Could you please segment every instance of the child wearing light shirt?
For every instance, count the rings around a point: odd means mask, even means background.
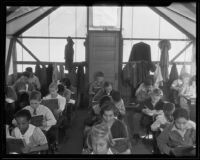
[[[16,113],[15,118],[17,123],[17,127],[16,127],[12,130],[11,135],[13,137],[23,139],[25,143],[25,148],[22,149],[22,153],[27,153],[34,152],[43,151],[48,149],[48,145],[47,140],[44,134],[41,130],[41,129],[30,124],[31,115],[29,111],[27,110],[20,110],[20,111]]]
[[[66,99],[57,93],[58,91],[58,87],[56,83],[52,82],[49,86],[49,91],[50,95],[49,93],[46,97],[42,98],[45,100],[50,99],[58,99],[58,103],[59,107],[58,112],[61,113],[65,108],[66,103]]]

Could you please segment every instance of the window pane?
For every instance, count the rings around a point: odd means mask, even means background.
[[[161,17],[160,26],[160,38],[173,38],[178,39],[178,38],[182,39],[186,39],[186,38],[185,34],[184,34],[168,22],[164,19]]]
[[[86,37],[87,27],[87,8],[85,7],[60,7],[60,8],[51,14],[50,15],[50,36],[65,37],[69,36],[74,37]]]
[[[33,26],[22,35],[25,36],[46,36],[65,37],[69,36],[76,37],[86,37],[87,28],[86,23],[87,25],[87,8],[85,7],[75,7],[69,6],[71,7],[61,7],[56,10],[46,17]]]
[[[192,44],[188,49],[183,52],[175,61],[176,62],[182,61],[183,62],[191,62],[192,54]]]
[[[159,16],[150,9],[147,7],[123,7],[123,16],[122,31],[123,37],[130,38],[158,38],[159,36]]]
[[[93,10],[93,24],[91,25],[96,26],[111,26],[120,28],[119,27],[119,14],[120,8],[118,7],[94,7],[92,8]]]
[[[46,17],[34,25],[29,29],[22,34],[24,36],[48,36],[48,17]]]
[[[49,61],[49,45],[48,41],[50,40],[47,39],[23,39],[23,42],[26,47],[41,61]]]

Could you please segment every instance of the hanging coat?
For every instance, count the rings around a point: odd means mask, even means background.
[[[151,53],[150,46],[147,44],[143,42],[139,42],[141,43],[138,43],[134,45],[133,45],[129,59],[129,62],[134,61],[142,61],[142,60],[151,62]]]
[[[83,66],[79,65],[81,66],[78,66],[77,75],[77,89],[79,93],[84,93],[85,89],[85,79],[84,70]]]
[[[46,69],[47,81],[46,79],[47,87],[51,84],[52,80],[53,70],[53,65],[51,64],[50,63]]]
[[[57,82],[59,79],[59,74],[58,69],[56,64],[54,64],[53,67],[52,82],[58,83]]]
[[[186,69],[185,65],[183,65],[180,72],[180,77],[186,75],[184,74],[188,74],[187,70]]]
[[[47,78],[47,74],[46,67],[44,66],[42,67],[40,72],[41,72],[40,78],[41,88],[41,92],[42,96],[45,96],[48,92]]]
[[[67,71],[68,69],[70,73],[71,72],[73,64],[74,51],[73,47],[74,43],[71,37],[68,37],[67,40],[68,43],[66,44],[64,53],[65,55],[65,68]]]
[[[173,63],[170,73],[169,78],[169,86],[171,86],[172,82],[177,79],[179,78],[178,73],[178,71],[175,63]]]
[[[61,81],[64,77],[65,79],[64,69],[63,65],[61,65],[59,66],[60,72],[60,79]]]
[[[161,70],[159,64],[157,64],[156,67],[156,69],[154,73],[154,77],[155,87],[160,87],[158,86],[162,85],[163,78],[162,75]]]
[[[169,41],[167,40],[161,40],[158,45],[161,50],[160,65],[162,75],[164,83],[165,82],[169,79],[168,69],[169,65],[169,56],[168,52],[171,48],[171,45]]]

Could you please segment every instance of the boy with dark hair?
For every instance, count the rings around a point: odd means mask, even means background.
[[[107,81],[106,81],[103,86],[104,87],[100,89],[96,94],[93,99],[93,101],[99,101],[103,96],[108,95],[106,96],[111,96],[113,90],[112,85],[112,83]]]
[[[40,128],[33,126],[35,125],[30,124],[31,115],[29,111],[27,110],[21,110],[16,113],[15,118],[17,123],[17,127],[14,128],[11,134],[12,137],[23,139],[25,143],[25,148],[22,149],[22,152],[25,153],[35,152],[47,150],[48,148],[47,140]]]

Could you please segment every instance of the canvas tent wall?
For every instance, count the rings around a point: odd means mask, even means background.
[[[59,7],[44,7],[34,6],[30,7],[22,7],[14,8],[12,13],[8,14],[7,18],[6,29],[6,44],[8,49],[11,43],[9,43],[10,39],[17,38],[15,37],[19,36],[32,26],[37,23],[45,17],[50,14],[58,8]],[[190,39],[194,41],[196,40],[196,4],[194,3],[174,3],[167,7],[150,7],[151,9],[162,17],[186,35]],[[6,59],[6,62],[9,69],[14,68],[16,68],[15,65],[13,67],[9,66],[16,60],[11,59]],[[9,57],[8,51],[6,51],[6,58]],[[13,72],[11,71],[6,71],[7,74]]]

